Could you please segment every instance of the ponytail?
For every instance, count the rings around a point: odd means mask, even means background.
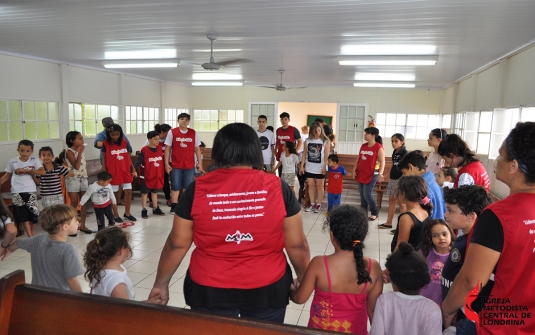
[[[378,135],[375,136],[375,141],[380,144],[383,145],[382,137]]]
[[[357,274],[357,282],[359,285],[368,282],[372,282],[372,280],[366,266],[365,266],[363,258],[363,251],[364,245],[359,241],[354,241],[353,254],[356,262]],[[371,265],[369,263],[368,267]]]
[[[431,217],[433,206],[428,196],[425,196],[424,198],[419,201],[419,205],[425,210],[427,211],[429,217],[430,215]]]

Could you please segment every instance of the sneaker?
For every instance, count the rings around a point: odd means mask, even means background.
[[[141,215],[143,219],[148,219],[148,213],[147,209],[142,209]]]
[[[115,218],[114,217],[114,221],[117,223],[123,223],[123,220],[119,217]]]
[[[126,218],[131,221],[137,221],[137,220],[134,216],[130,215],[128,215],[124,214],[123,217]]]
[[[170,213],[175,213],[175,209],[177,204],[176,203],[172,203]]]
[[[157,215],[162,216],[166,214],[158,207],[157,208],[153,210],[153,215]]]
[[[316,205],[311,203],[305,210],[305,212],[310,212],[314,211],[315,207],[316,207]]]
[[[314,213],[320,213],[322,208],[321,204],[318,204],[315,206]]]

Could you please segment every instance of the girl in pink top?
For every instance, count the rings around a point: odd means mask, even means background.
[[[318,256],[312,259],[301,282],[297,289],[292,288],[291,298],[295,303],[302,304],[308,300],[314,290],[315,293],[310,312],[310,318],[308,327],[357,334],[367,334],[367,321],[372,319],[376,300],[383,290],[383,285],[381,268],[377,260],[363,257],[364,241],[368,231],[368,218],[361,210],[351,206],[345,205],[330,211],[324,223],[324,229],[329,228],[331,242],[335,249],[334,254],[326,256]]]

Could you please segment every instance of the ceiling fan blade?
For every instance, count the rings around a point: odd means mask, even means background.
[[[257,87],[267,88],[276,89],[276,87],[274,86],[259,86]]]
[[[307,88],[309,87],[286,87],[286,89],[302,89]]]
[[[249,63],[253,61],[248,59],[243,59],[239,58],[237,59],[233,59],[221,62],[218,62],[216,63],[222,66],[227,66],[236,63]]]

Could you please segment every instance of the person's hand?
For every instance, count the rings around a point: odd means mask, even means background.
[[[169,174],[171,173],[172,169],[172,167],[168,164],[166,164],[165,167],[166,172]]]
[[[300,284],[300,283],[297,277],[295,278],[294,278],[290,288],[292,290],[297,290]]]
[[[17,175],[22,175],[26,174],[28,170],[26,170],[22,168],[18,168],[14,170],[14,173]]]
[[[444,312],[445,311],[442,311],[443,321],[443,326],[444,328],[448,328],[449,326],[456,325],[457,314],[456,310],[454,313],[446,315]]]
[[[324,166],[321,171],[321,174],[324,175],[326,174],[326,169]]]
[[[303,166],[300,166],[299,169],[299,174],[302,175],[304,174],[304,170]]]
[[[391,283],[391,279],[390,278],[388,269],[384,269],[383,272],[383,282],[386,284]]]
[[[150,293],[148,298],[147,301],[148,302],[155,304],[161,304],[161,297],[159,289],[152,289]]]
[[[133,177],[136,178],[138,177],[138,175],[136,171],[134,170],[132,173]]]
[[[77,150],[78,153],[80,154],[84,152],[85,148],[85,147],[84,145],[80,145]]]
[[[353,177],[356,179],[358,176],[357,170],[356,169],[353,173]]]
[[[197,170],[201,172],[199,173],[206,174],[206,172],[203,168],[203,166],[201,162],[199,162],[197,166]]]
[[[148,300],[152,302],[151,300],[156,299],[154,298],[159,297],[159,301],[157,303],[161,305],[167,305],[169,298],[169,291],[168,287],[163,288],[153,287],[150,293],[149,294]]]
[[[378,175],[378,180],[379,182],[383,182],[384,180],[384,176],[381,174]]]

